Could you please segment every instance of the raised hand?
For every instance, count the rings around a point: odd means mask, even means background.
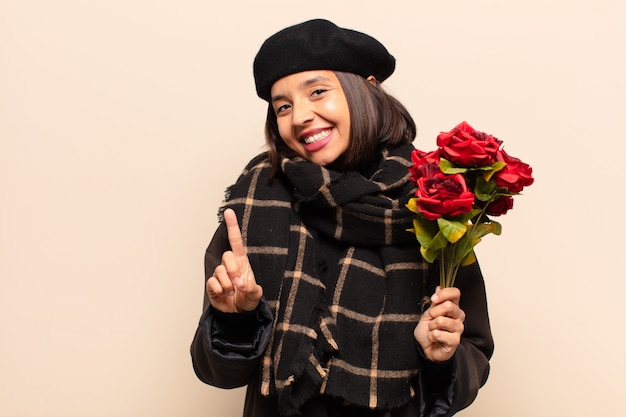
[[[432,304],[424,313],[414,331],[414,336],[428,359],[432,361],[439,362],[445,361],[451,358],[454,354],[460,342],[464,328],[465,312],[459,307],[460,293],[459,288],[443,288],[437,287],[435,294],[431,298]]]
[[[263,293],[262,287],[256,283],[243,242],[236,215],[232,209],[225,209],[224,214],[231,251],[223,252],[221,264],[216,267],[213,274],[207,281],[206,288],[211,305],[216,309],[225,312],[241,312],[254,310],[258,305]]]

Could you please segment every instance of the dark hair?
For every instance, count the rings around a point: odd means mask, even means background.
[[[350,117],[350,140],[348,148],[341,158],[342,171],[362,169],[379,154],[380,149],[387,147],[392,147],[412,142],[416,135],[416,127],[414,121],[406,108],[396,99],[385,91],[378,82],[373,84],[357,74],[335,71],[347,100]],[[275,113],[271,103],[268,107],[265,129],[265,134],[269,157],[272,168],[272,178],[278,169],[280,155],[292,155],[293,151],[289,149],[280,136]]]

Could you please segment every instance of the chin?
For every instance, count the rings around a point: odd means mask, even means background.
[[[322,166],[324,166],[329,169],[337,171],[343,171],[345,166],[343,157],[338,157],[327,163]]]

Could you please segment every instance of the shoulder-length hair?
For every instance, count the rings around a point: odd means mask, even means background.
[[[335,71],[347,100],[350,118],[350,139],[348,148],[342,156],[342,170],[349,171],[363,168],[378,155],[381,149],[385,147],[392,147],[412,142],[416,135],[416,127],[413,119],[406,108],[396,99],[385,91],[378,82],[373,83],[362,77],[352,73]],[[268,109],[265,127],[265,135],[271,167],[272,178],[277,171],[280,163],[280,156],[293,154],[280,136],[274,110],[270,102]]]

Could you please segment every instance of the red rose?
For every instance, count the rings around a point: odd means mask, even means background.
[[[422,177],[431,177],[440,171],[439,166],[440,160],[439,155],[439,151],[437,150],[429,152],[424,152],[416,149],[411,153],[412,164],[409,168],[410,180],[416,184],[418,179]]]
[[[511,193],[520,193],[524,187],[530,185],[534,182],[534,178],[532,176],[532,169],[529,165],[514,157],[510,156],[503,150],[499,150],[496,156],[498,161],[502,161],[506,163],[505,167],[501,170],[495,173],[493,178],[497,186],[506,188]]]
[[[447,175],[440,172],[431,176],[418,178],[417,183],[418,189],[416,192],[418,210],[427,220],[435,220],[442,216],[456,216],[471,211],[474,200],[474,194],[468,190],[463,176],[459,174]]]
[[[485,212],[486,214],[496,216],[504,215],[507,211],[513,208],[513,198],[510,196],[502,196],[487,205]]]
[[[478,132],[464,121],[449,132],[443,132],[437,136],[437,144],[441,150],[441,156],[450,161],[456,164],[464,166],[483,166],[495,162],[496,158],[496,152],[499,148],[502,142],[496,138],[483,132]]]

